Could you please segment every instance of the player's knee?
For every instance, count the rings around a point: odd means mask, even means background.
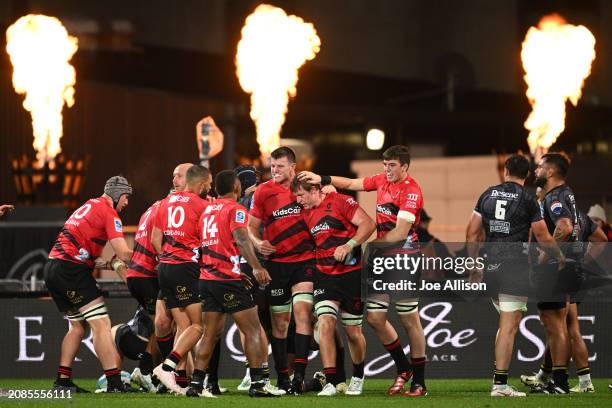
[[[296,292],[292,294],[292,303],[294,311],[294,315],[309,315],[312,309],[312,305],[314,301],[313,293],[309,292],[305,292],[299,291],[301,292]]]
[[[363,320],[363,314],[361,314],[357,315],[345,312],[341,312],[341,318],[342,324],[345,328],[350,329],[348,328],[356,327],[361,328]],[[348,335],[348,330],[347,333]]]
[[[194,331],[200,335],[201,337],[204,332],[203,326],[200,324],[196,323],[192,323],[189,327]]]
[[[365,340],[363,333],[360,329],[360,326],[359,328],[355,327],[351,327],[349,330],[347,327],[346,333],[348,340],[352,343],[356,343],[363,339]]]
[[[418,318],[418,301],[398,301],[396,304],[396,310],[398,315],[402,316],[407,316],[414,317],[415,314]]]
[[[159,337],[163,337],[168,335],[172,330],[172,320],[163,314],[158,313],[155,317],[155,322],[154,320],[156,335]]]
[[[86,309],[80,312],[83,319],[88,322],[93,331],[106,330],[110,330],[110,319],[105,303],[100,303]]]

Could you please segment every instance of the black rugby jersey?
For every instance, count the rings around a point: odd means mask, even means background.
[[[139,306],[134,316],[131,320],[127,322],[131,332],[135,335],[148,339],[154,332],[154,325],[152,321],[149,316],[148,312],[141,306]]]
[[[582,245],[572,244],[580,240],[580,227],[574,194],[570,187],[564,184],[554,188],[547,193],[540,205],[542,215],[546,223],[549,233],[554,236],[554,231],[558,220],[565,218],[569,219],[573,227],[572,232],[565,243],[558,243],[566,257],[573,259],[580,256],[582,249]]]
[[[534,196],[520,185],[513,182],[505,182],[505,183],[490,187],[479,198],[474,211],[481,215],[487,242],[528,242],[531,224],[543,219]]]

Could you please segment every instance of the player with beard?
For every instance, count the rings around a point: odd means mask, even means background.
[[[258,252],[266,258],[265,266],[272,279],[267,288],[272,316],[272,352],[278,379],[277,386],[291,393],[300,393],[303,389],[303,384],[312,332],[312,275],[315,267],[313,256],[314,245],[301,214],[302,209],[289,187],[295,175],[295,153],[289,147],[280,147],[271,153],[271,167],[272,179],[259,185],[255,191],[249,218],[249,235]],[[295,344],[295,370],[293,380],[290,384],[287,366],[287,334],[292,306],[296,325]],[[259,229],[263,223],[263,238]]]
[[[225,314],[231,314],[239,329],[248,340],[245,345],[245,353],[249,363],[251,382],[249,392],[250,397],[268,397],[276,395],[270,391],[263,377],[261,365],[268,350],[263,350],[260,343],[262,332],[255,304],[248,288],[255,284],[265,285],[269,283],[270,277],[267,271],[260,265],[247,232],[247,221],[248,217],[246,209],[237,203],[241,191],[240,182],[232,170],[225,170],[216,175],[215,184],[219,198],[205,208],[199,220],[198,227],[200,233],[202,254],[199,291],[204,313],[205,333],[197,348],[194,374],[187,396],[192,397],[200,396],[203,391],[203,369],[207,364],[215,344],[219,339],[225,326]],[[241,271],[240,263],[243,256],[253,268],[252,272],[257,282],[252,282],[248,276]]]
[[[543,199],[540,207],[549,232],[561,248],[567,261],[564,266],[553,259],[546,259],[546,254],[541,254],[538,266],[533,269],[533,278],[541,320],[546,332],[551,354],[553,379],[545,386],[535,390],[551,394],[569,394],[568,375],[568,364],[570,356],[569,336],[566,322],[569,296],[580,282],[580,265],[581,249],[575,244],[579,239],[579,226],[574,193],[565,182],[570,163],[564,155],[557,153],[549,153],[542,156],[535,173],[535,185],[542,188]]]
[[[199,257],[199,235],[197,229],[197,221],[208,202],[200,197],[205,193],[206,186],[210,184],[210,171],[203,166],[193,165],[187,170],[185,191],[175,193],[164,199],[160,204],[152,232],[151,242],[154,249],[159,255],[159,283],[165,305],[170,310],[177,327],[177,337],[173,349],[162,364],[154,369],[154,373],[163,385],[175,393],[182,394],[184,390],[176,384],[175,373],[177,366],[198,341],[203,331],[202,325],[201,306],[198,295]]]
[[[487,265],[498,264],[494,272],[487,272],[485,279],[495,290],[497,295],[493,302],[499,314],[499,326],[495,343],[495,361],[494,380],[490,396],[499,397],[523,397],[527,394],[518,391],[508,385],[508,374],[515,337],[523,312],[527,311],[527,298],[529,291],[529,263],[522,244],[528,242],[530,230],[534,233],[537,240],[554,257],[564,263],[563,256],[548,231],[534,196],[524,189],[524,182],[529,172],[529,161],[522,155],[512,155],[505,162],[504,183],[488,188],[480,197],[468,223],[466,239],[470,256],[475,259],[478,255],[477,243],[484,232],[486,244]],[[480,281],[482,278],[481,271],[476,271],[481,274],[476,279],[473,272],[469,279]]]
[[[321,191],[321,186],[294,179],[291,185],[292,192],[296,195],[298,203],[304,207],[302,215],[316,244],[316,253],[317,269],[314,276],[315,310],[318,319],[319,343],[326,384],[318,396],[334,396],[337,392],[336,387],[340,380],[337,376],[335,335],[336,321],[340,315],[348,340],[353,364],[353,373],[346,395],[361,395],[363,389],[365,352],[366,344],[361,327],[363,316],[363,304],[361,294],[361,245],[374,232],[376,225],[352,197],[333,192],[326,194]]]
[[[423,202],[421,190],[416,181],[409,176],[410,155],[407,146],[396,145],[389,148],[383,153],[383,162],[384,172],[374,176],[357,179],[352,179],[335,176],[322,176],[309,172],[303,172],[297,177],[302,181],[307,181],[313,184],[332,185],[340,189],[356,191],[377,191],[376,219],[377,227],[377,239],[372,242],[387,243],[405,242],[407,246],[411,247],[418,243],[418,237],[415,232],[414,225],[418,225]],[[396,331],[387,318],[389,302],[388,295],[369,295],[367,300],[368,322],[393,359],[397,369],[397,377],[388,391],[389,396],[402,393],[406,382],[414,376],[410,389],[403,395],[410,396],[423,396],[427,394],[424,371],[426,359],[425,352],[426,342],[418,311],[418,298],[403,299],[396,302],[396,308],[400,321],[408,336],[411,352],[411,363],[409,363]]]
[[[113,259],[111,268],[115,270],[124,262],[129,262],[132,254],[123,236],[122,222],[118,215],[128,204],[128,196],[132,194],[132,187],[123,176],[114,176],[107,180],[102,197],[89,200],[73,213],[64,225],[54,244],[44,269],[45,283],[60,312],[64,313],[70,324],[69,329],[62,342],[59,367],[54,389],[66,389],[75,392],[88,392],[72,383],[72,365],[88,324],[92,330],[94,348],[107,378],[108,392],[124,392],[129,391],[120,380],[120,371],[116,365],[116,351],[110,334],[111,322],[100,290],[92,274],[94,267],[108,266],[108,262],[97,260],[108,240],[118,259]]]

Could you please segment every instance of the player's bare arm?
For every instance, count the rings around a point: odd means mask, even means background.
[[[554,240],[558,242],[563,242],[567,241],[571,234],[573,230],[572,221],[568,218],[561,218],[556,222],[556,226],[553,235]]]
[[[350,222],[358,228],[355,234],[347,243],[336,248],[334,254],[334,258],[339,262],[343,262],[348,254],[352,251],[354,247],[360,245],[366,241],[376,229],[376,224],[365,212],[362,208],[358,208]]]
[[[255,253],[253,246],[246,228],[237,228],[232,233],[234,240],[235,240],[241,255],[246,259],[248,263],[253,269],[253,274],[255,278],[260,285],[265,285],[269,283],[271,279],[266,269],[262,267]],[[241,278],[243,274],[248,281],[248,276],[241,273]]]
[[[531,229],[533,234],[543,250],[545,251],[547,255],[557,260],[560,264],[565,262],[564,257],[554,238],[549,234],[546,224],[544,220],[540,220],[531,224]]]
[[[479,248],[478,243],[483,241],[484,237],[484,230],[482,222],[482,215],[475,211],[473,211],[468,222],[466,234],[467,250],[469,257],[474,259],[478,256]],[[483,270],[479,269],[473,269],[469,271],[469,278],[471,283],[480,282],[483,276]]]
[[[151,243],[153,248],[157,254],[161,254],[162,250],[162,230],[156,227],[153,227],[151,235]]]
[[[248,223],[248,235],[251,240],[257,251],[266,256],[274,253],[277,249],[268,241],[261,238],[260,232],[261,220],[257,217],[250,215]]]
[[[352,179],[343,177],[335,176],[329,176],[331,180],[330,184],[337,188],[345,190],[356,191],[364,191],[363,178],[356,179]],[[299,180],[305,180],[312,184],[322,184],[322,178],[324,178],[327,176],[322,176],[308,171],[302,171],[297,176]]]
[[[405,240],[413,225],[413,221],[409,221],[406,219],[400,217],[402,212],[402,210],[398,215],[397,222],[395,228],[383,236],[373,241],[375,243],[392,243],[399,242]]]
[[[133,253],[132,249],[129,248],[124,238],[120,237],[121,238],[114,238],[109,241],[113,250],[118,258],[126,264],[130,261]]]

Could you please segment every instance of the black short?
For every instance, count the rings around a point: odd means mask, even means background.
[[[339,302],[341,310],[353,315],[363,315],[363,301],[361,287],[361,270],[357,270],[339,275],[330,275],[322,273],[317,270],[314,276],[314,300],[315,308],[317,303],[326,300]]]
[[[579,263],[568,261],[562,270],[558,270],[558,263],[552,263],[534,266],[531,280],[535,290],[538,308],[542,310],[556,310],[565,308],[570,296],[574,295],[579,290],[582,280],[582,275]]]
[[[200,302],[198,285],[200,270],[199,265],[196,263],[187,262],[189,263],[173,264],[160,263],[158,272],[159,276],[159,284],[165,304],[167,309],[180,308],[184,308],[192,304]]]
[[[530,268],[527,258],[509,260],[507,259],[489,259],[486,264],[484,275],[484,281],[487,285],[488,292],[493,298],[498,294],[502,294],[525,297],[529,295],[530,285]]]
[[[127,324],[122,324],[117,329],[115,335],[115,343],[120,353],[127,358],[133,360],[140,360],[147,347],[148,342],[138,337]]]
[[[253,285],[249,290],[253,297],[253,299],[258,308],[259,318],[262,326],[268,334],[271,330],[271,316],[269,312],[269,300],[267,294],[267,289],[258,285],[253,275],[251,266],[247,263],[241,263],[241,272],[244,273],[250,277]]]
[[[78,313],[78,309],[83,307],[97,298],[103,295],[92,275],[92,268],[85,265],[73,263],[69,261],[54,259],[49,259],[44,268],[44,274],[46,286],[59,310],[66,315],[73,315]]]
[[[203,312],[215,312],[232,314],[255,307],[255,304],[252,296],[241,281],[227,281],[205,280],[199,280],[199,292],[203,307],[202,308]]]
[[[314,260],[290,263],[267,261],[265,266],[269,273],[272,280],[270,284],[266,287],[270,302],[270,306],[278,306],[288,304],[291,300],[291,288],[295,285],[302,282],[312,282],[314,272],[316,268]]]
[[[130,292],[142,307],[145,308],[150,315],[155,315],[156,301],[160,291],[159,286],[159,282],[157,278],[131,277],[127,279],[127,285]]]

